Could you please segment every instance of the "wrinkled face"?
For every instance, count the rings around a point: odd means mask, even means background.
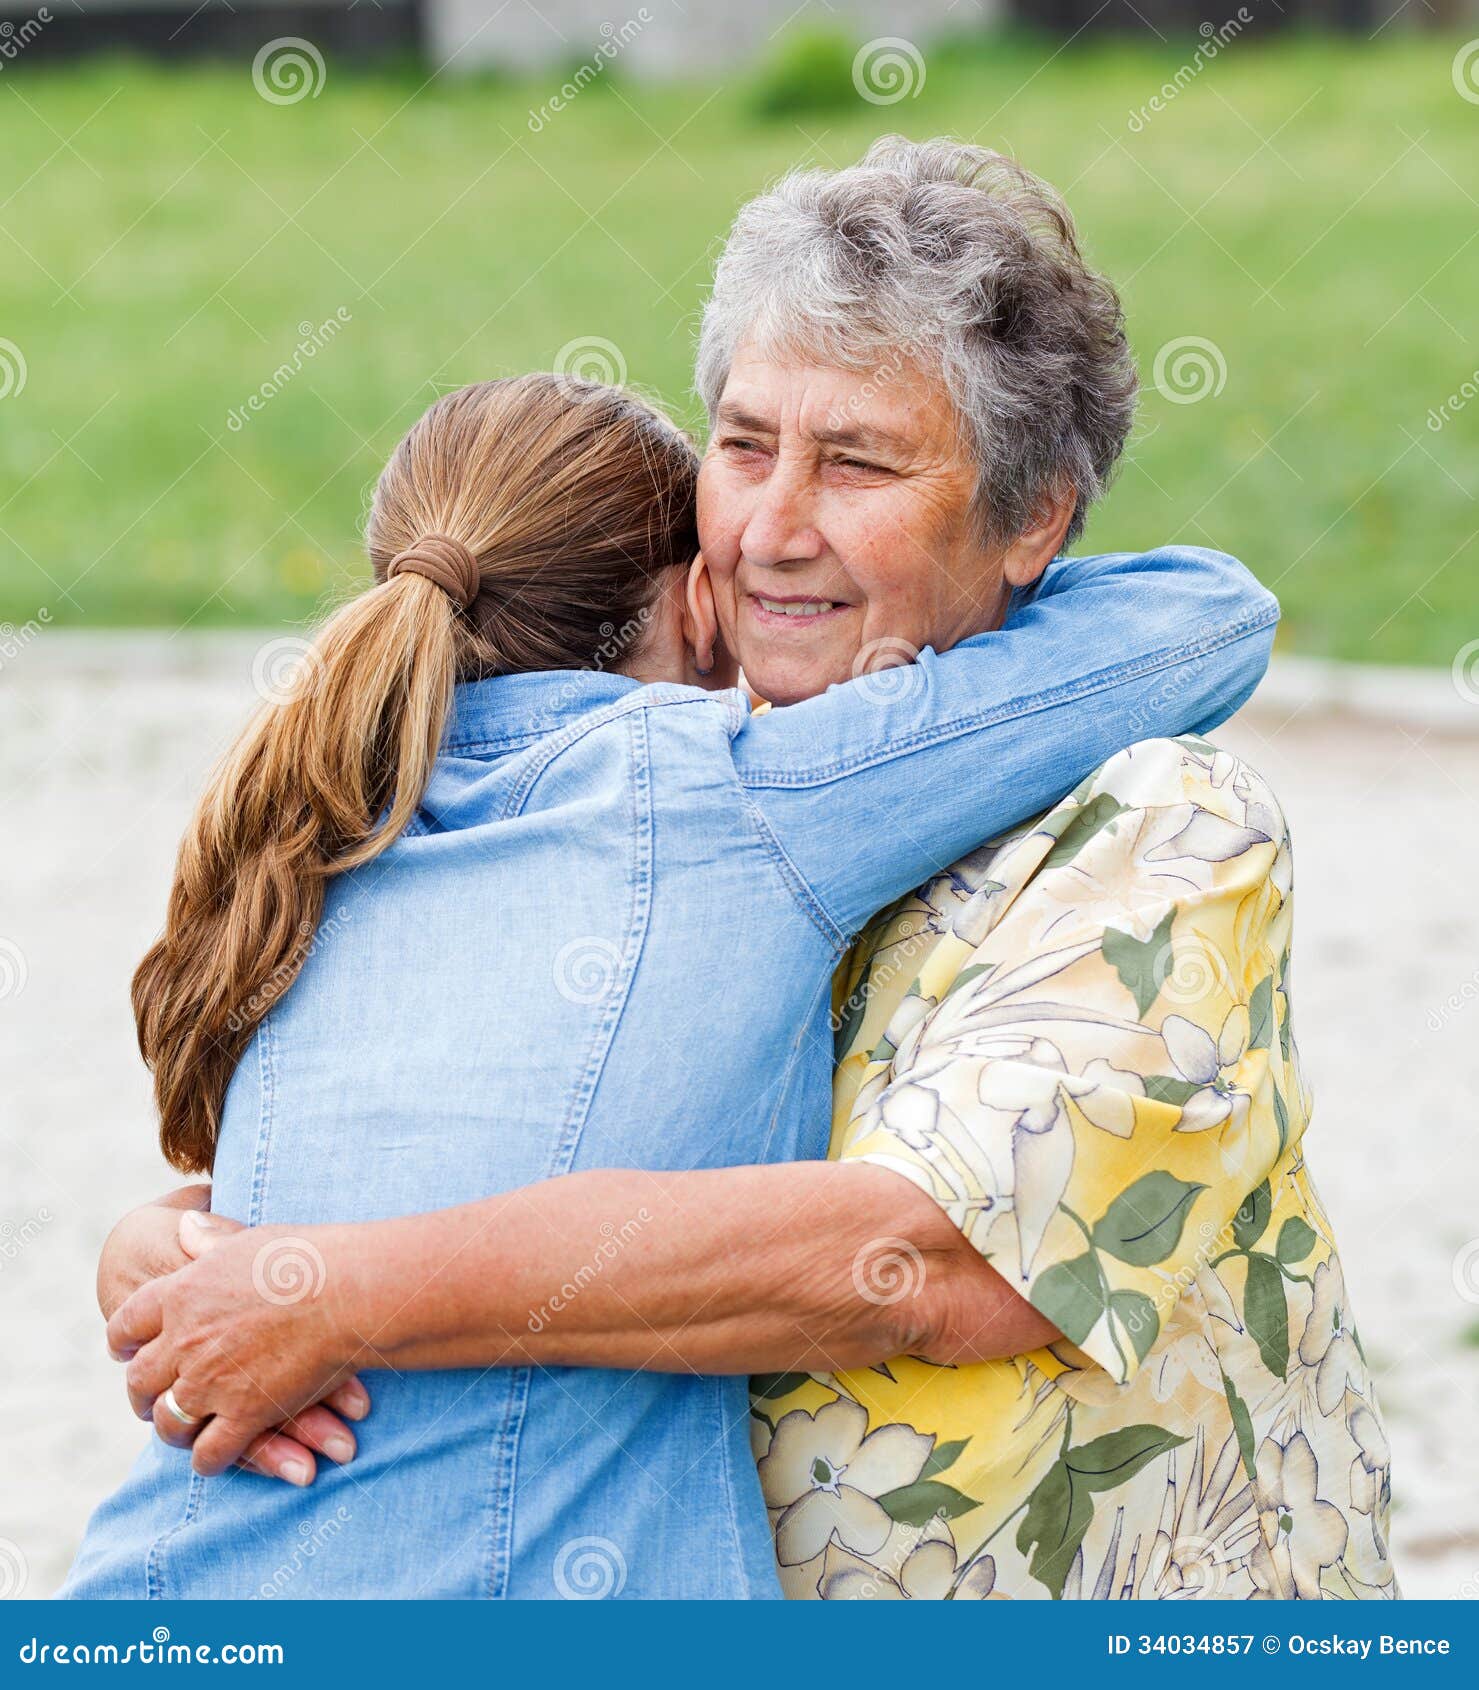
[[[969,634],[999,625],[1007,600],[1000,556],[980,545],[970,519],[977,470],[956,428],[953,407],[939,383],[913,368],[860,372],[768,361],[741,347],[730,370],[698,482],[699,539],[713,579],[721,631],[755,692],[779,705],[799,701],[865,671],[912,659],[926,644],[942,651]]]

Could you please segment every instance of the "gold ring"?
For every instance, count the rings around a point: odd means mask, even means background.
[[[202,1424],[205,1417],[194,1416],[183,1410],[177,1400],[173,1386],[164,1391],[159,1399],[160,1404],[181,1424],[187,1426],[196,1426]]]

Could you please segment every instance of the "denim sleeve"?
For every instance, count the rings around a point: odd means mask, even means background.
[[[1135,742],[1213,728],[1246,701],[1267,669],[1278,603],[1235,559],[1211,550],[1170,545],[1144,554],[1110,554],[1057,560],[1033,592],[1017,596],[1001,629],[969,638],[941,655],[927,647],[914,664],[836,685],[812,700],[748,717],[732,747],[739,777],[784,854],[844,944],[872,915],[986,840],[1049,807],[1117,751]]]

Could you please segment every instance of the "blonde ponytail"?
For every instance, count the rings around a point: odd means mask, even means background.
[[[688,441],[659,413],[630,395],[550,374],[467,387],[438,401],[402,442],[379,480],[367,533],[376,582],[325,624],[289,698],[260,710],[212,780],[182,842],[163,933],[134,974],[132,998],[140,1048],[153,1073],[163,1153],[183,1173],[211,1168],[227,1085],[256,1027],[295,981],[312,947],[329,878],[370,862],[400,837],[423,797],[445,732],[455,683],[513,671],[597,667],[612,624],[643,626],[667,570],[686,567],[697,547],[694,511],[697,459]]]

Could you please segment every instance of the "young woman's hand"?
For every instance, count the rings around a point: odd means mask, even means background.
[[[312,1482],[314,1449],[341,1464],[355,1455],[354,1436],[340,1415],[356,1420],[369,1410],[369,1397],[348,1364],[348,1346],[337,1336],[332,1299],[323,1295],[327,1268],[309,1230],[282,1227],[243,1229],[216,1216],[177,1216],[186,1265],[141,1285],[109,1319],[108,1340],[112,1354],[128,1363],[128,1389],[136,1414],[153,1420],[161,1439],[179,1447],[193,1447],[195,1471],[214,1476],[237,1462],[296,1484]]]

